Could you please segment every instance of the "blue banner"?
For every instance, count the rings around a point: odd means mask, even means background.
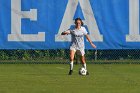
[[[84,21],[84,26],[87,30],[91,39],[97,47],[97,49],[140,49],[140,45],[139,24],[139,0],[0,0],[0,49],[69,49],[71,39],[71,35],[63,36],[60,33],[74,26],[74,19],[79,17]],[[88,41],[85,38],[86,49],[93,49]]]

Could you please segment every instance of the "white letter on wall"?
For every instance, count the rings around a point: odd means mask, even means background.
[[[76,9],[78,5],[78,1],[79,1],[83,14],[85,19],[84,23],[86,24],[84,25],[87,25],[90,35],[89,35],[92,41],[103,41],[103,37],[100,33],[95,19],[91,6],[89,0],[68,0],[68,2],[64,16],[61,24],[60,27],[58,34],[55,37],[55,41],[61,42],[66,41],[70,41],[71,39],[72,38],[68,35],[69,36],[61,36],[60,34],[64,31],[68,29],[72,24],[73,26],[74,21],[73,20],[74,15],[76,11]]]
[[[21,34],[21,19],[24,18],[28,18],[33,21],[36,21],[37,19],[37,9],[30,9],[30,11],[21,11],[21,0],[11,0],[11,34],[8,34],[8,41],[25,41],[23,42],[30,41],[35,41],[33,42],[38,41],[45,41],[45,32],[38,32],[38,33],[37,35],[33,34]]]
[[[139,27],[139,0],[129,0],[129,35],[126,35],[126,41],[129,42],[140,42],[140,38]]]

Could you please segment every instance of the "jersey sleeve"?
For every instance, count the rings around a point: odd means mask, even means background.
[[[85,27],[83,27],[83,34],[85,35],[89,34],[88,33]]]

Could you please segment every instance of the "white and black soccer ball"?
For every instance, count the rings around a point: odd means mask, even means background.
[[[82,67],[82,68],[79,69],[79,74],[82,75],[86,75],[87,74],[87,70],[86,69]]]

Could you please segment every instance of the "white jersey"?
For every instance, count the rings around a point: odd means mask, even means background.
[[[75,29],[77,28],[71,29],[69,29],[72,39],[71,37],[72,41],[71,39],[71,44],[70,49],[83,50],[85,49],[84,38],[85,35],[87,35],[87,31],[86,31],[85,27],[81,27],[80,29]]]

